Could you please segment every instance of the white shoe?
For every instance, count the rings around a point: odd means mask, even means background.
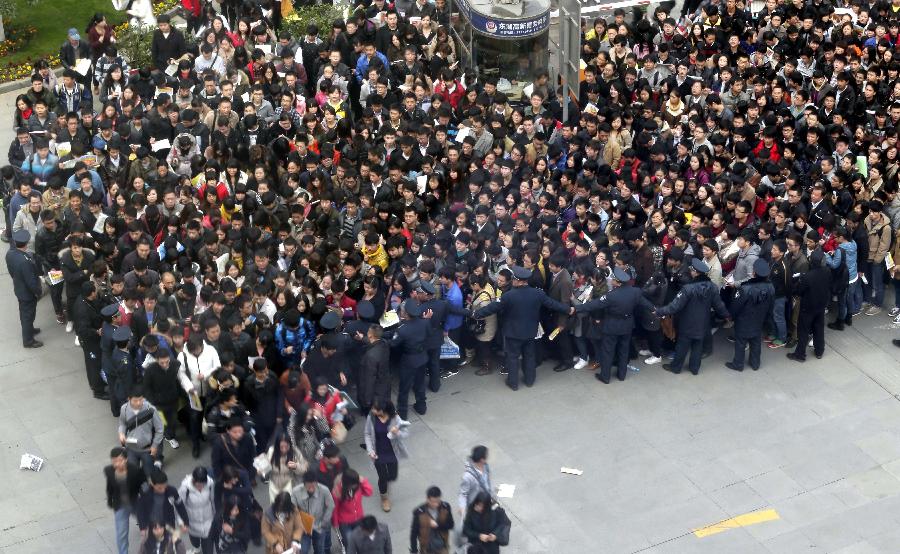
[[[174,439],[167,439],[167,442],[172,449],[178,449],[180,445],[180,444],[177,440],[173,438]]]
[[[640,356],[649,356],[651,353],[652,352],[646,349],[642,349],[638,352]]]
[[[582,369],[588,365],[588,361],[583,359],[578,358],[577,361],[574,366],[574,369],[578,370]]]
[[[74,327],[74,325],[72,321],[68,321],[66,324],[65,331],[66,333],[70,333],[73,331]]]
[[[808,343],[808,347],[812,347],[814,346],[813,341],[813,339],[810,339]]]
[[[660,363],[662,360],[662,358],[654,356],[651,355],[651,356],[645,359],[644,362],[647,365],[654,365]]]
[[[78,337],[76,335],[74,342],[76,346],[80,346],[80,341]]]
[[[157,460],[153,462],[153,465],[158,469],[162,469],[163,465],[161,461]]]

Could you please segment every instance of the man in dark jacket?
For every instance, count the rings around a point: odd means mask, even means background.
[[[450,547],[449,534],[454,527],[454,519],[450,505],[441,498],[441,489],[435,486],[430,486],[426,493],[426,502],[417,507],[413,512],[410,534],[410,552],[414,554],[420,552],[424,554],[446,551]],[[437,547],[443,545],[443,550]]]
[[[102,399],[108,398],[104,392],[104,384],[100,374],[102,356],[100,330],[103,324],[100,305],[98,305],[98,293],[93,283],[89,281],[81,284],[81,294],[73,309],[73,317],[74,329],[80,345],[83,351],[85,367],[89,384],[95,398]]]
[[[215,476],[221,476],[225,466],[232,466],[248,477],[255,484],[256,470],[253,465],[253,460],[256,454],[253,441],[249,435],[245,434],[243,422],[238,418],[230,418],[225,425],[226,432],[213,439],[211,461],[212,469]]]
[[[390,533],[386,524],[378,522],[374,516],[366,516],[361,519],[360,525],[349,534],[346,547],[348,554],[391,554],[392,552]]]
[[[361,362],[361,367],[359,375],[358,394],[359,405],[364,414],[368,414],[370,408],[376,399],[380,401],[388,400],[390,396],[390,374],[389,359],[390,355],[389,348],[383,339],[383,329],[378,325],[371,325],[366,336],[367,343]]]
[[[31,237],[27,230],[22,229],[12,233],[12,240],[15,247],[9,249],[6,255],[6,263],[8,272],[13,281],[15,295],[19,305],[19,311],[23,342],[23,346],[27,348],[37,348],[44,345],[33,337],[40,331],[33,326],[36,313],[36,307],[42,291],[39,276],[39,270],[33,255],[26,250]]]
[[[163,415],[165,422],[164,436],[171,448],[177,449],[179,444],[175,437],[178,403],[181,389],[178,376],[179,370],[179,364],[178,360],[173,360],[168,348],[158,348],[154,354],[155,362],[149,364],[144,371],[143,382],[145,396]]]
[[[176,513],[182,522],[181,530],[182,534],[187,533],[189,521],[188,513],[176,488],[168,484],[167,476],[161,469],[154,469],[150,475],[149,482],[144,485],[137,499],[135,511],[142,536],[146,536],[152,523],[160,522],[169,528],[177,528]]]
[[[814,351],[815,357],[821,359],[824,353],[824,318],[831,294],[831,270],[825,266],[824,255],[821,250],[816,249],[809,257],[809,270],[800,276],[794,290],[795,295],[800,298],[798,323],[797,328],[797,344],[794,351],[787,354],[788,359],[800,362],[805,361],[807,344],[811,332],[813,337]]]
[[[454,305],[450,304],[445,298],[435,298],[437,289],[431,282],[420,280],[415,297],[419,300],[423,313],[431,311],[431,316],[428,321],[429,325],[425,346],[428,359],[426,367],[428,374],[428,386],[431,391],[437,393],[441,386],[440,353],[441,346],[444,341],[446,320],[449,314],[466,315],[467,312]]]
[[[176,29],[172,29],[170,17],[166,14],[161,14],[157,19],[158,29],[154,31],[151,46],[151,55],[156,69],[165,70],[172,61],[177,60],[187,52],[186,44],[182,33]]]
[[[663,364],[664,369],[676,374],[680,373],[686,358],[690,350],[689,369],[695,375],[699,374],[704,339],[710,324],[710,309],[714,309],[722,319],[731,317],[721,299],[718,288],[708,278],[709,266],[702,260],[695,258],[691,261],[690,274],[693,280],[679,291],[671,302],[665,306],[656,310],[656,314],[660,316],[677,314],[677,335],[674,358],[671,364]]]
[[[421,305],[414,299],[410,298],[405,301],[401,308],[401,317],[403,321],[389,342],[390,348],[396,348],[399,354],[400,380],[398,393],[397,406],[398,415],[404,420],[408,419],[408,398],[410,390],[414,389],[415,399],[414,409],[421,415],[425,415],[427,409],[426,400],[425,375],[425,368],[428,360],[425,350],[425,345],[428,334],[428,323],[422,318],[423,312]]]
[[[122,447],[115,447],[110,451],[111,464],[104,468],[104,475],[106,479],[106,489],[107,505],[114,513],[118,554],[128,554],[129,544],[128,540],[131,514],[135,510],[141,488],[145,481],[145,475],[138,465],[128,462],[126,449]]]
[[[52,210],[45,209],[41,213],[43,226],[38,229],[35,240],[35,251],[38,263],[42,272],[46,274],[51,271],[59,272],[59,279],[57,283],[49,283],[50,294],[57,322],[64,325],[66,321],[66,317],[62,297],[64,285],[61,276],[61,269],[59,253],[63,248],[64,241],[68,232],[57,218]]]
[[[283,392],[275,375],[270,371],[264,358],[257,358],[253,363],[252,372],[242,385],[244,402],[252,416],[255,423],[257,453],[265,452],[276,428],[280,425],[283,418],[284,404]]]
[[[743,282],[735,292],[729,309],[734,323],[734,338],[735,348],[733,361],[725,363],[726,367],[738,371],[743,371],[745,355],[745,348],[749,343],[749,365],[754,370],[759,370],[760,364],[763,325],[771,311],[775,296],[775,288],[768,278],[770,274],[769,262],[759,257],[753,264],[753,278]]]

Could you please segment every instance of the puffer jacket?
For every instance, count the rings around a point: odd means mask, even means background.
[[[28,247],[29,250],[34,250],[35,238],[39,230],[43,228],[43,223],[40,217],[34,218],[29,210],[29,204],[24,204],[17,213],[12,227],[13,232],[24,229],[29,232],[30,237]]]
[[[215,482],[208,475],[206,484],[200,491],[195,487],[191,474],[187,474],[183,480],[178,491],[189,517],[189,534],[196,537],[208,537],[212,528],[215,516],[214,493]]]
[[[487,284],[485,288],[477,294],[473,294],[473,298],[471,308],[474,311],[491,304],[496,298],[496,293],[491,285]],[[481,342],[489,342],[493,340],[497,331],[497,315],[493,314],[485,317],[485,329],[483,333],[474,337]]]
[[[301,317],[298,328],[294,329],[288,328],[283,321],[278,324],[274,332],[276,345],[279,353],[286,367],[290,367],[299,364],[302,358],[301,353],[309,350],[311,347],[315,338],[315,329],[311,321]],[[290,346],[294,347],[290,354],[285,353],[285,349]]]
[[[208,379],[221,365],[218,354],[214,347],[204,343],[204,347],[200,355],[196,357],[189,353],[186,344],[183,350],[178,356],[178,362],[180,363],[179,380],[186,393],[192,389],[201,396],[205,396],[208,386]]]
[[[733,274],[734,285],[737,286],[750,279],[753,275],[752,271],[753,265],[758,258],[760,253],[760,247],[756,244],[752,244],[747,250],[739,250]]]
[[[198,142],[194,136],[189,133],[180,133],[172,143],[172,147],[169,153],[167,160],[173,171],[181,176],[191,176],[191,159],[196,155],[201,154]],[[182,137],[186,137],[190,139],[192,146],[183,153],[177,145]]]

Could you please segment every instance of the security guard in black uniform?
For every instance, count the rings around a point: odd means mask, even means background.
[[[644,297],[641,290],[628,284],[632,277],[623,269],[617,266],[613,270],[613,289],[599,298],[572,308],[572,313],[603,311],[602,331],[603,335],[600,356],[600,369],[594,376],[604,383],[609,385],[613,360],[617,359],[617,378],[622,382],[626,378],[631,338],[635,323],[635,312],[639,306],[651,310],[655,307]]]
[[[698,258],[693,258],[690,269],[691,282],[683,286],[670,303],[656,310],[656,314],[660,316],[677,314],[676,326],[677,330],[674,359],[671,364],[663,364],[664,369],[676,374],[680,373],[689,351],[690,352],[689,369],[694,375],[698,375],[703,351],[703,339],[710,324],[709,310],[713,308],[722,319],[731,317],[721,299],[718,287],[710,281],[708,276],[709,268],[707,264]]]
[[[81,284],[81,296],[75,301],[72,312],[74,328],[83,352],[86,373],[89,385],[95,398],[105,399],[104,390],[104,384],[101,377],[102,362],[101,331],[103,325],[102,306],[95,286],[92,282],[88,281]]]
[[[423,310],[417,301],[411,298],[405,301],[401,307],[401,323],[388,343],[391,348],[396,348],[400,354],[399,369],[400,374],[397,407],[398,415],[406,421],[408,413],[408,397],[410,389],[414,389],[415,397],[414,410],[421,415],[425,415],[427,409],[426,402],[425,371],[428,360],[425,348],[426,341],[428,334],[428,322],[422,319]]]
[[[536,370],[535,347],[539,320],[542,307],[561,313],[569,313],[571,308],[548,297],[543,290],[529,286],[528,281],[533,271],[516,265],[510,268],[513,274],[513,288],[503,293],[499,300],[481,308],[474,313],[474,317],[481,318],[497,313],[502,313],[502,329],[508,374],[506,384],[512,390],[518,390],[519,374],[519,358],[522,358],[523,383],[530,388],[536,380]]]
[[[430,390],[436,393],[440,389],[441,383],[440,352],[445,336],[445,325],[448,315],[452,314],[465,316],[470,315],[468,311],[452,305],[445,299],[435,297],[436,289],[432,283],[427,281],[420,281],[415,294],[420,303],[423,313],[431,311],[430,319],[428,317],[429,331],[426,343],[428,382]]]
[[[137,378],[135,363],[130,350],[131,330],[129,326],[119,326],[112,332],[112,338],[116,346],[111,356],[112,364],[111,370],[107,375],[111,410],[114,416],[118,417],[123,404],[127,401],[128,395]]]
[[[101,330],[100,346],[101,354],[101,367],[103,374],[108,376],[112,368],[112,355],[115,349],[115,343],[112,337],[114,331],[121,323],[121,314],[118,304],[114,303],[104,306],[101,310],[101,315],[103,318],[103,324]],[[106,397],[108,400],[108,393]]]
[[[355,346],[353,337],[344,332],[341,317],[333,310],[327,310],[319,320],[319,327],[326,332],[319,336],[308,354],[303,367],[311,380],[317,375],[325,377],[329,384],[337,388],[347,388],[351,376],[349,372],[347,359],[350,352]],[[322,356],[321,347],[326,341],[336,350],[326,358]]]
[[[356,313],[357,319],[348,320],[344,324],[343,328],[345,333],[353,340],[349,341],[349,351],[345,354],[352,376],[352,382],[358,386],[360,380],[359,378],[360,362],[368,344],[366,337],[369,327],[373,325],[377,325],[377,321],[375,317],[375,309],[371,302],[362,299],[356,306]]]
[[[37,304],[42,292],[40,280],[40,274],[33,254],[26,250],[31,237],[28,231],[22,229],[13,233],[12,237],[15,248],[10,248],[6,255],[6,263],[8,272],[13,281],[14,287],[14,293],[18,302],[23,345],[26,348],[38,348],[43,346],[42,342],[34,338],[41,330],[34,327]]]
[[[758,370],[761,363],[761,351],[763,326],[770,313],[774,302],[775,292],[773,284],[769,281],[770,267],[765,259],[760,258],[754,261],[752,278],[742,283],[735,293],[729,309],[734,323],[734,360],[726,363],[726,367],[738,371],[743,371],[745,355],[745,348],[749,343],[749,365],[754,370]]]

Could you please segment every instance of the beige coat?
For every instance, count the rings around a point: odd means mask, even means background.
[[[471,309],[476,310],[488,305],[494,301],[496,297],[496,293],[491,285],[487,284],[485,288],[478,294],[473,294],[473,299]],[[485,332],[480,335],[476,336],[477,340],[483,342],[489,342],[495,337],[497,330],[497,315],[491,315],[485,318]]]

